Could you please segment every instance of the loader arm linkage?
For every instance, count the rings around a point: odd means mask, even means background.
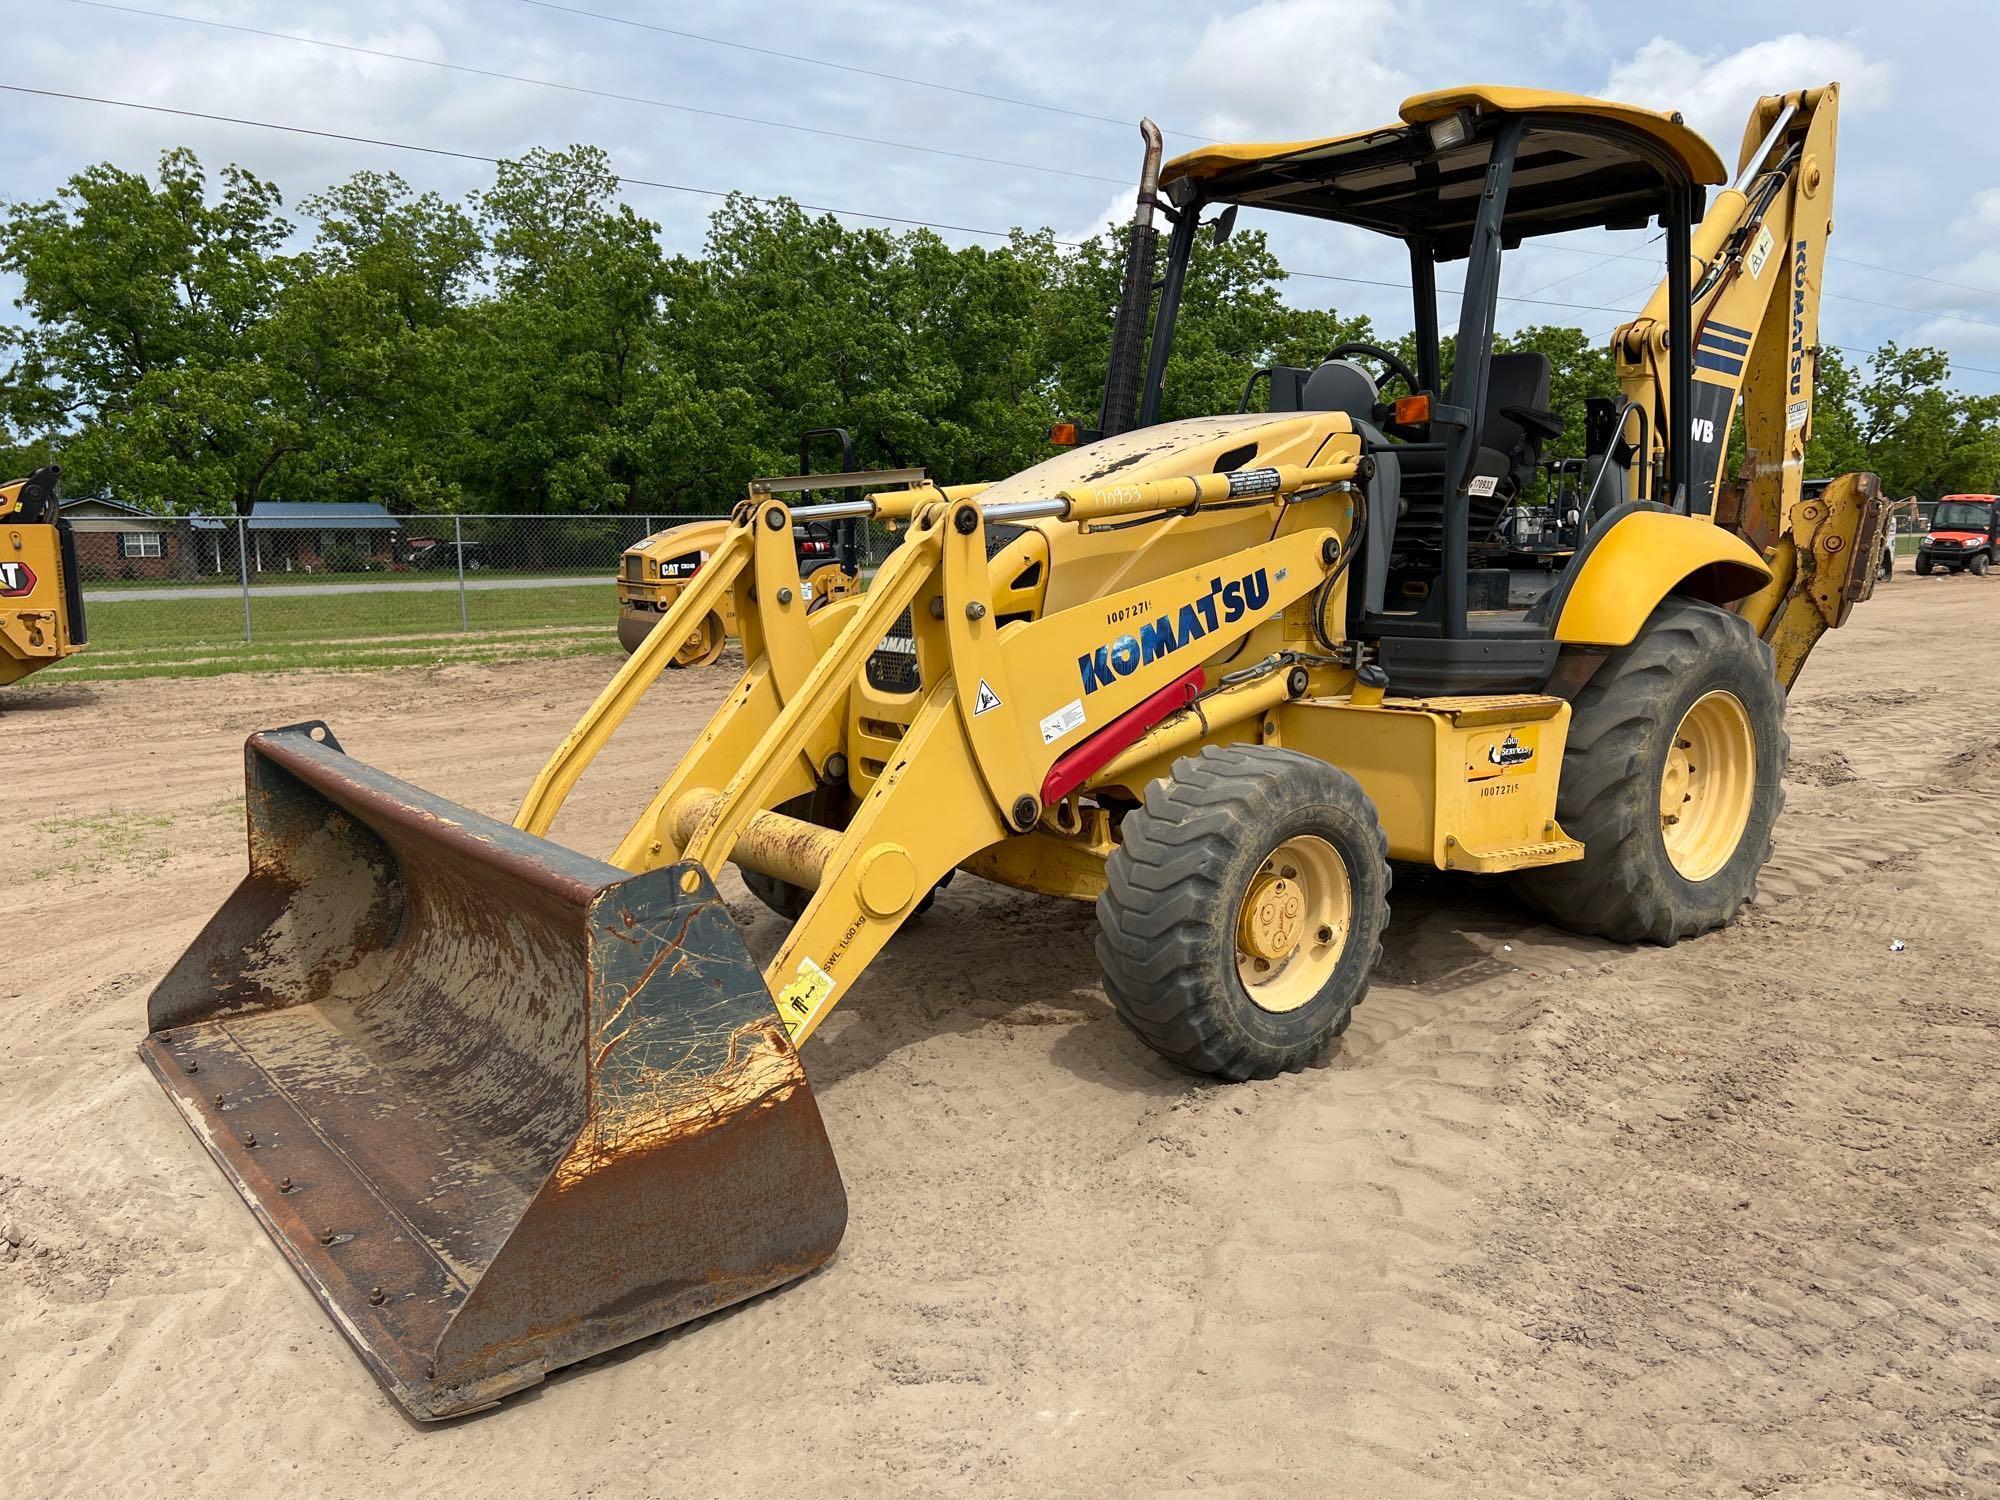
[[[874,497],[879,513],[909,515],[908,532],[863,593],[810,613],[798,606],[789,509],[775,498],[752,499],[707,565],[552,758],[515,820],[525,832],[543,833],[580,772],[651,683],[679,640],[732,586],[761,639],[743,678],[619,847],[613,862],[637,872],[677,862],[716,874],[730,859],[781,878],[808,877],[815,894],[764,975],[793,1042],[802,1042],[923,897],[957,865],[1009,837],[1033,832],[1048,811],[1040,794],[1057,757],[1162,690],[1194,665],[1289,610],[1316,589],[1340,551],[1334,520],[1350,520],[1342,487],[1364,467],[1350,454],[1313,467],[1064,490],[1039,511],[1082,526],[1101,519],[1232,501],[1248,493],[1288,514],[1294,524],[1259,546],[1040,618],[1000,624],[987,565],[986,515],[972,493],[920,489]],[[907,611],[926,690],[892,758],[835,838],[774,810],[842,773],[841,716],[870,653]]]

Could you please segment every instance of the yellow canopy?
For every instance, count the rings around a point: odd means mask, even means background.
[[[1407,98],[1399,108],[1402,125],[1428,124],[1469,106],[1485,113],[1580,116],[1619,123],[1668,149],[1677,157],[1695,183],[1716,184],[1728,180],[1723,163],[1711,145],[1678,116],[1581,95],[1506,86],[1474,85],[1424,93]],[[1207,179],[1237,168],[1283,160],[1293,163],[1338,155],[1338,148],[1382,140],[1402,132],[1399,124],[1339,135],[1298,141],[1208,145],[1171,159],[1161,171],[1163,184],[1181,177]]]
[[[1636,227],[1668,208],[1670,178],[1681,174],[1698,186],[1727,181],[1724,165],[1712,147],[1676,116],[1581,96],[1507,87],[1475,86],[1416,95],[1401,104],[1402,124],[1305,141],[1211,145],[1183,154],[1162,168],[1162,185],[1199,184],[1199,197],[1336,220],[1404,238],[1427,240],[1441,258],[1465,253],[1491,148],[1493,133],[1485,130],[1458,144],[1434,148],[1422,127],[1469,108],[1479,115],[1520,117],[1525,127],[1510,186],[1506,219],[1508,241],[1587,227]]]

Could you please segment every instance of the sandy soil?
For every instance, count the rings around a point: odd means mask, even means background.
[[[1993,1071],[2000,1026],[2000,583],[1901,576],[1814,659],[1793,700],[1790,803],[1760,901],[1734,929],[1671,949],[1624,949],[1539,926],[1496,887],[1420,874],[1399,881],[1384,973],[1328,1066],[1270,1083],[1220,1087],[1173,1072],[1121,1029],[1097,986],[1088,911],[962,879],[896,944],[806,1052],[850,1195],[853,1221],[836,1261],[803,1284],[568,1372],[495,1412],[432,1430],[401,1419],[210,1163],[134,1055],[147,992],[240,874],[240,740],[252,728],[324,716],[357,756],[502,817],[605,673],[602,661],[94,686],[12,695],[0,713],[10,880],[0,910],[0,1238],[0,1377],[0,1494],[240,1493],[515,1494],[1153,1494],[2000,1495],[2000,1121]],[[581,792],[559,836],[604,850],[726,684],[718,672],[655,696]],[[731,880],[726,889],[761,955],[779,929]]]

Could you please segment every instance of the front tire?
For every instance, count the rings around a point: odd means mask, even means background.
[[[1096,951],[1108,996],[1120,1017],[1152,1050],[1192,1070],[1232,1080],[1272,1077],[1315,1061],[1346,1030],[1379,958],[1390,883],[1385,837],[1372,804],[1353,777],[1314,757],[1271,747],[1230,745],[1180,760],[1122,823],[1122,843],[1107,861],[1107,890],[1098,898]]]
[[[1771,850],[1771,831],[1784,803],[1782,775],[1789,748],[1772,652],[1740,617],[1710,605],[1670,598],[1654,613],[1639,638],[1612,656],[1575,699],[1557,799],[1558,821],[1587,851],[1580,861],[1523,872],[1513,882],[1526,901],[1561,926],[1623,942],[1669,943],[1726,925],[1754,895],[1757,877]]]
[[[1990,556],[1985,553],[1979,553],[1972,558],[1968,565],[1970,571],[1976,576],[1985,576],[1989,569],[1990,563]]]
[[[1933,567],[1932,559],[1927,555],[1919,553],[1914,566],[1916,573],[1920,576],[1927,576],[1931,574]]]

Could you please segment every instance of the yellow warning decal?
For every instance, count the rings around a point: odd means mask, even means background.
[[[835,987],[835,979],[808,956],[801,959],[794,979],[781,990],[778,999],[778,1008],[789,1035],[796,1036],[830,997]]]

